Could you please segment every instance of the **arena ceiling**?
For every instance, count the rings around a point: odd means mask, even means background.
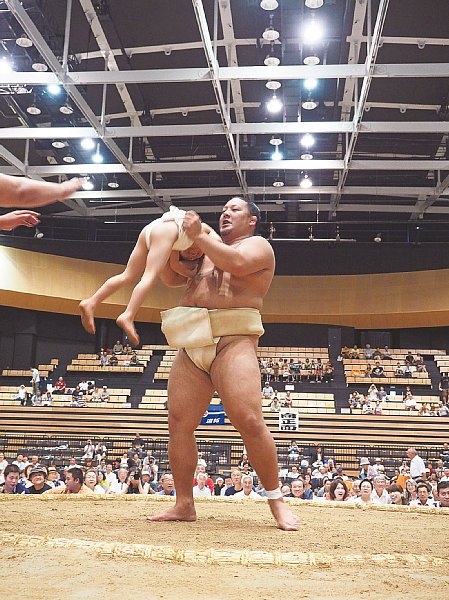
[[[233,194],[253,198],[263,210],[264,234],[282,238],[371,241],[380,234],[381,241],[449,241],[448,216],[449,188],[449,3],[445,0],[263,0],[241,0],[0,0],[0,172],[56,181],[85,173],[91,178],[93,189],[76,193],[72,199],[44,210],[43,230],[47,236],[114,240],[133,239],[141,226],[172,204],[196,209],[210,224],[216,224],[222,204]],[[323,30],[322,39],[307,40],[307,29],[312,22]],[[269,113],[266,103],[274,96],[283,103],[279,112]],[[304,147],[300,142],[305,134],[313,135],[314,143]],[[94,141],[94,150],[82,149],[83,137]],[[59,93],[53,96],[47,85],[59,84]],[[93,155],[101,155],[102,163],[94,162]]]

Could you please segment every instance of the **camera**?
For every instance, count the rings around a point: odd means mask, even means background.
[[[141,476],[141,472],[140,470],[136,470],[133,474],[134,479],[136,480],[140,480]]]

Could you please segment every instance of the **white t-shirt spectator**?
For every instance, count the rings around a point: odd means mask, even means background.
[[[257,499],[262,497],[252,489],[249,495],[245,495],[243,490],[242,490],[231,496],[235,499],[240,499],[244,498]]]
[[[382,495],[379,497],[376,491],[377,490],[373,490],[371,494],[371,502],[374,504],[390,504],[391,500],[389,495],[386,489],[384,489]]]
[[[127,492],[128,488],[128,484],[127,483],[123,483],[119,482],[117,479],[110,484],[109,492],[112,493],[119,494],[123,494]]]
[[[425,471],[425,464],[422,458],[418,455],[416,455],[410,462],[410,474],[411,478],[415,479],[421,477]]]
[[[197,485],[193,487],[193,496],[194,498],[199,497],[209,497],[211,496],[211,492],[208,486],[206,484],[201,490],[198,485]]]

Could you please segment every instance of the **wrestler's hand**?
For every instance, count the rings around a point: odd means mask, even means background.
[[[8,213],[4,215],[0,216],[0,230],[9,231],[14,229],[19,226],[33,227],[40,223],[39,216],[40,218],[40,214],[36,212],[28,210],[15,210],[15,211]]]
[[[202,232],[202,224],[201,220],[199,216],[196,212],[192,211],[187,211],[184,218],[183,223],[183,228],[186,233],[191,240],[196,239]]]

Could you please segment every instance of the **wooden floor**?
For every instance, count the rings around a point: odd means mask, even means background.
[[[297,440],[302,444],[311,443],[334,444],[382,444],[427,445],[437,446],[449,440],[449,418],[406,416],[380,416],[299,414],[299,432],[280,432],[278,426],[278,415],[273,413],[264,413],[264,420],[277,441]],[[47,437],[52,434],[90,436],[126,436],[133,437],[136,432],[147,438],[168,438],[167,411],[159,409],[115,409],[107,412],[97,408],[76,409],[49,407],[35,407],[17,408],[2,406],[0,410],[0,436],[11,434],[40,434]],[[196,434],[198,440],[219,440],[240,441],[240,437],[226,418],[224,426],[199,426]]]

